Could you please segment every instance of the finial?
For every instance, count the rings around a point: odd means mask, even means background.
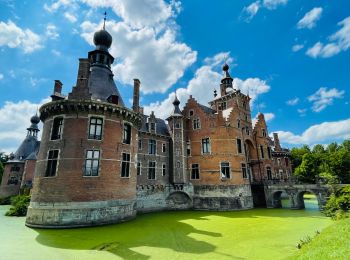
[[[105,26],[106,18],[107,14],[105,10],[104,15],[104,19],[103,30],[105,30]]]
[[[214,89],[214,98],[217,97],[217,90]]]

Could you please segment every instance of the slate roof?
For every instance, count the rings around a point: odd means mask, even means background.
[[[212,114],[216,113],[216,111],[204,105],[198,103],[198,104],[204,112],[208,114]]]
[[[166,124],[165,120],[158,118],[156,118],[156,134],[164,135],[166,136],[170,136],[167,125]],[[140,131],[144,132],[148,132],[150,133],[148,126],[147,120],[149,116],[145,115],[143,115],[142,124]]]
[[[39,149],[40,144],[40,140],[39,142],[36,137],[32,136],[27,136],[17,150],[14,155],[14,159],[13,157],[12,161],[22,161],[30,159],[36,159],[36,155]]]
[[[108,68],[101,66],[92,66],[89,78],[88,85],[89,91],[91,94],[91,98],[94,99],[98,99],[105,102],[110,95],[117,95],[118,97],[118,103],[120,106],[124,106],[124,103],[122,98],[119,92],[113,79],[113,74]]]

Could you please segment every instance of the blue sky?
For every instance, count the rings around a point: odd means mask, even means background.
[[[278,131],[284,146],[291,147],[303,144],[327,143],[350,138],[350,69],[350,0],[325,1],[303,0],[230,0],[212,1],[188,0],[178,1],[148,0],[84,0],[22,1],[0,0],[0,117],[2,124],[0,128],[0,151],[13,152],[23,139],[31,116],[52,92],[53,80],[60,79],[64,85],[64,92],[68,94],[75,83],[79,57],[87,57],[87,52],[93,49],[92,40],[93,32],[101,28],[104,10],[108,13],[106,28],[113,36],[113,43],[110,51],[116,59],[113,68],[115,79],[124,99],[129,105],[132,94],[132,78],[141,79],[142,98],[141,103],[147,113],[154,109],[159,117],[166,117],[169,112],[175,88],[183,105],[191,93],[201,103],[206,104],[212,97],[213,90],[218,89],[222,72],[221,67],[225,59],[229,63],[235,86],[245,92],[249,91],[252,98],[252,117],[260,111],[266,114],[270,133]]]

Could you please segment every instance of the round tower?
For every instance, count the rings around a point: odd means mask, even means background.
[[[104,28],[94,34],[95,50],[88,53],[88,59],[80,59],[77,82],[70,94],[66,98],[60,93],[52,95],[53,101],[43,105],[40,109],[40,118],[43,123],[42,139],[35,171],[35,175],[31,201],[27,214],[26,225],[31,227],[58,228],[100,225],[119,222],[134,218],[136,214],[136,168],[135,164],[137,147],[137,133],[141,120],[141,116],[125,106],[113,79],[113,74],[110,67],[115,59],[108,51],[112,43],[112,37]]]

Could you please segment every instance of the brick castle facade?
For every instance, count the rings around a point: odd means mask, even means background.
[[[250,97],[233,88],[228,64],[223,65],[223,77],[220,84],[220,97],[214,92],[214,99],[206,106],[200,104],[191,95],[181,111],[179,101],[176,96],[173,103],[173,111],[166,120],[157,118],[155,114],[144,115],[139,103],[141,81],[135,78],[132,110],[127,108],[114,82],[111,67],[114,59],[108,50],[112,43],[112,36],[103,28],[94,35],[95,50],[88,53],[88,58],[80,59],[76,84],[67,97],[62,94],[62,83],[56,79],[51,101],[40,108],[40,118],[43,123],[43,131],[39,150],[33,148],[35,167],[31,201],[28,211],[26,225],[33,227],[57,228],[98,225],[119,222],[134,218],[137,212],[184,209],[211,210],[226,210],[249,209],[254,207],[255,198],[251,188],[254,183],[270,180],[288,180],[291,173],[290,155],[288,150],[281,148],[276,133],[273,140],[269,137],[264,115],[260,113],[254,126],[251,119]],[[6,164],[0,196],[18,194],[21,182],[34,174],[34,167],[30,167],[30,173],[25,173],[23,165],[30,159],[21,158],[21,162],[13,158]],[[12,169],[12,165],[20,165],[17,173]],[[18,178],[16,183],[6,180]]]

